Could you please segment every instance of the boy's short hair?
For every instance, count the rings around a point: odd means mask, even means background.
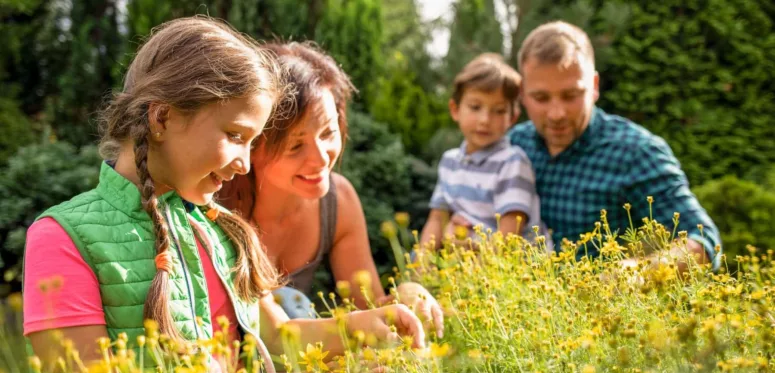
[[[501,88],[505,98],[514,106],[519,96],[521,80],[521,76],[516,70],[506,63],[504,59],[501,55],[494,53],[485,53],[478,56],[468,63],[456,76],[454,80],[452,98],[456,104],[459,104],[466,90],[470,89],[474,89],[486,92],[492,92]]]
[[[530,32],[524,41],[518,53],[518,65],[521,70],[528,59],[534,59],[540,64],[558,65],[562,68],[567,68],[577,61],[578,57],[594,66],[594,51],[588,35],[581,28],[563,21],[554,21],[542,25]]]

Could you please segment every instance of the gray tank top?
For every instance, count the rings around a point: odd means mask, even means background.
[[[320,237],[317,254],[313,260],[302,267],[296,270],[288,275],[288,286],[295,288],[309,296],[314,280],[314,275],[316,271],[327,257],[333,246],[336,229],[337,211],[337,201],[336,188],[332,177],[330,180],[330,187],[329,191],[320,201]]]

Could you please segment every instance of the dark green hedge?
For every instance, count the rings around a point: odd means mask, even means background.
[[[670,0],[658,2],[639,0],[625,2],[631,6],[629,29],[613,42],[614,55],[601,75],[603,90],[600,105],[608,110],[628,117],[642,124],[667,139],[694,185],[727,175],[745,176],[751,169],[775,162],[775,42],[775,3],[769,0]],[[597,29],[602,33],[607,28],[602,23]]]

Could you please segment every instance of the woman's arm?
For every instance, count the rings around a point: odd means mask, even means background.
[[[366,298],[355,284],[353,277],[360,271],[366,271],[369,275],[371,284],[369,299],[375,306],[381,306],[393,301],[393,296],[385,296],[371,253],[368,238],[365,219],[359,198],[355,190],[348,180],[341,175],[335,174],[333,179],[336,184],[338,204],[337,230],[334,247],[331,253],[331,265],[335,278],[339,281],[350,281],[351,293],[356,306],[362,310],[368,307]],[[440,306],[433,296],[424,287],[416,283],[406,282],[398,286],[399,299],[401,303],[408,306],[417,313],[426,324],[429,330],[434,329],[440,337],[443,332],[443,313]]]
[[[367,295],[372,303],[385,295],[372,255],[369,243],[365,218],[360,200],[353,186],[344,176],[334,173],[333,178],[337,192],[337,217],[334,244],[330,254],[330,262],[334,277],[338,281],[348,281],[351,285],[351,293],[357,307],[363,309],[368,307],[366,297],[360,290],[354,279],[355,274],[365,270],[370,276],[370,287],[366,290],[372,293]]]
[[[281,331],[284,326],[299,330],[298,341],[302,348],[308,344],[323,343],[323,350],[331,352],[329,357],[343,355],[345,348],[340,331],[335,318],[307,319],[289,319],[287,315],[279,305],[275,303],[273,298],[271,293],[260,300],[261,312],[261,337],[271,354],[280,354],[284,352]],[[420,320],[405,305],[391,305],[375,309],[351,312],[343,316],[345,323],[345,332],[349,335],[357,331],[363,331],[366,335],[373,334],[381,341],[393,342],[399,340],[401,336],[412,336],[414,348],[425,348],[425,334]],[[396,332],[391,332],[390,325],[395,325]]]

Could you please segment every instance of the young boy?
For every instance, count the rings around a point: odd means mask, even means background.
[[[535,189],[535,178],[531,163],[522,149],[511,145],[504,135],[521,114],[518,104],[521,76],[497,54],[487,53],[479,56],[467,64],[454,80],[453,95],[448,104],[452,118],[459,126],[464,138],[459,148],[449,150],[444,153],[438,166],[438,179],[430,204],[431,211],[421,234],[421,244],[435,238],[436,246],[440,247],[442,239],[449,235],[455,236],[455,229],[465,228],[470,236],[471,228],[477,225],[507,233],[519,234],[531,241],[536,237],[531,227],[536,226],[542,227],[540,233],[547,236],[547,249],[551,248],[551,241],[541,222],[539,198]],[[496,223],[496,213],[501,215],[500,222]]]

